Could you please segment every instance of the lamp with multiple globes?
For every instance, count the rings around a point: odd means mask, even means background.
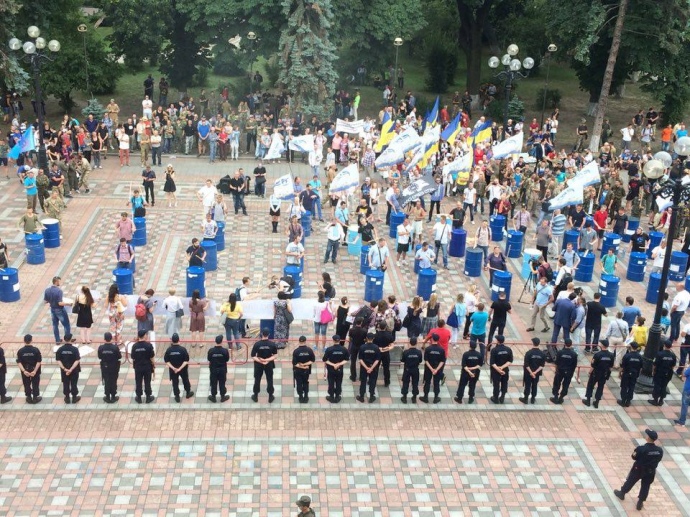
[[[502,140],[506,137],[506,129],[508,121],[508,113],[510,98],[510,93],[514,82],[519,78],[526,78],[534,65],[534,60],[530,57],[526,57],[521,61],[517,57],[520,48],[515,44],[510,44],[507,48],[506,52],[499,61],[498,56],[492,56],[488,61],[489,68],[497,69],[501,63],[505,69],[497,73],[495,77],[504,80],[505,97],[503,113],[503,119]],[[524,73],[520,70],[525,69]]]

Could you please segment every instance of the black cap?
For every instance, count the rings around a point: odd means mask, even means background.
[[[104,335],[104,340],[107,341],[111,341],[113,337],[111,333],[109,332],[105,332]]]
[[[298,338],[298,341],[301,343],[305,343],[307,340],[306,336],[302,335]]]
[[[648,437],[654,441],[656,441],[658,438],[658,434],[656,431],[647,428],[646,430],[645,428],[645,433]]]
[[[497,334],[496,339],[499,343],[504,343],[505,341],[505,337],[502,335],[498,335]]]
[[[332,340],[335,342],[339,342],[341,339],[341,337],[337,334],[336,334],[332,336]]]
[[[535,346],[539,346],[541,342],[539,338],[537,337],[535,337],[531,339],[533,345]]]
[[[147,333],[147,331],[145,330],[139,330],[138,333],[138,337],[141,338],[145,337]]]
[[[178,334],[176,333],[174,333],[171,337],[172,344],[173,343],[179,343],[179,341],[180,339]]]
[[[564,340],[564,344],[567,346],[572,346],[573,343],[572,339],[568,338],[565,338]]]
[[[598,342],[604,347],[607,348],[609,345],[609,340],[607,339],[602,339]]]
[[[221,335],[217,335],[215,338],[215,343],[217,344],[221,344],[223,341],[223,336]]]

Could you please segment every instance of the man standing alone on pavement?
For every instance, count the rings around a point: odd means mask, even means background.
[[[49,304],[50,308],[55,341],[58,346],[62,342],[59,333],[59,323],[62,323],[65,335],[70,334],[70,324],[68,315],[65,306],[72,305],[72,302],[67,302],[63,301],[63,293],[61,288],[60,290],[61,279],[58,275],[52,278],[52,285],[45,290],[44,297],[44,302]]]
[[[663,457],[663,449],[655,443],[658,438],[658,433],[650,429],[645,429],[645,435],[646,443],[636,448],[632,455],[634,463],[623,485],[620,490],[614,490],[614,494],[621,500],[625,500],[625,496],[639,480],[641,484],[636,507],[638,511],[643,509],[643,505],[648,496],[649,489],[654,480],[657,467]]]

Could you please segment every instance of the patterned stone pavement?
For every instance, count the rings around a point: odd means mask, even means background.
[[[459,371],[456,363],[465,346],[452,351],[440,405],[403,405],[398,401],[400,372],[395,366],[391,388],[378,384],[378,402],[361,405],[354,400],[355,385],[345,380],[343,402],[335,408],[326,402],[322,365],[317,363],[311,378],[311,401],[307,406],[297,404],[285,350],[275,376],[277,401],[269,405],[263,392],[258,405],[251,402],[252,370],[246,363],[246,347],[235,353],[228,381],[230,400],[222,406],[208,402],[208,372],[203,363],[206,348],[189,348],[194,361],[189,373],[197,396],[178,405],[173,401],[167,376],[160,367],[154,382],[155,404],[138,406],[133,399],[133,371],[125,364],[119,381],[121,400],[116,407],[103,404],[99,370],[92,354],[86,355],[79,385],[84,399],[76,407],[63,404],[58,372],[53,363],[51,321],[41,295],[53,275],[62,275],[66,295],[71,296],[82,283],[103,294],[110,283],[115,239],[113,225],[125,205],[130,187],[139,184],[139,167],[119,169],[111,158],[102,170],[92,173],[93,194],[72,199],[64,216],[64,246],[47,252],[47,264],[20,266],[21,302],[0,305],[1,339],[8,358],[8,391],[16,400],[0,409],[0,512],[9,515],[195,515],[280,516],[295,513],[294,500],[301,494],[311,495],[318,515],[342,516],[577,515],[624,515],[634,511],[634,496],[622,503],[612,496],[630,467],[629,455],[646,426],[659,431],[666,454],[643,514],[686,515],[690,448],[686,429],[672,426],[680,401],[679,383],[675,380],[664,408],[649,407],[641,395],[626,411],[615,404],[619,380],[613,374],[599,410],[584,407],[579,401],[585,385],[573,383],[569,399],[562,407],[549,404],[552,371],[546,370],[535,405],[523,406],[518,400],[522,387],[520,368],[514,367],[505,406],[490,405],[488,371],[482,372],[475,406],[453,404]],[[185,293],[184,250],[198,231],[200,208],[194,194],[207,176],[216,180],[240,165],[250,172],[253,162],[208,164],[200,159],[169,159],[178,172],[178,208],[167,208],[159,179],[156,206],[148,211],[148,245],[137,249],[137,290],[151,287],[164,296],[169,286]],[[209,297],[221,301],[248,275],[255,286],[282,272],[285,236],[270,234],[267,201],[248,196],[249,217],[229,215],[226,252],[219,255],[219,270],[206,275]],[[364,294],[358,258],[341,253],[338,266],[321,264],[325,237],[317,220],[314,237],[307,240],[304,298],[314,298],[322,271],[332,274],[339,295],[359,302]],[[33,333],[46,358],[42,384],[43,403],[33,406],[25,404],[13,354],[25,332]],[[23,239],[14,226],[23,211],[24,197],[17,180],[1,180],[0,232],[16,258]],[[446,312],[456,294],[473,281],[488,295],[487,278],[469,279],[462,274],[463,261],[451,258],[450,271],[439,270],[436,288]],[[516,302],[524,283],[519,278],[520,260],[511,260],[514,313],[505,333],[511,341],[527,342],[528,304]],[[415,294],[417,280],[410,266],[392,267],[384,289],[406,302]],[[650,319],[654,309],[644,301],[645,285],[622,281],[620,296],[632,294]],[[272,178],[291,171],[307,179],[310,170],[302,164],[268,166]],[[94,338],[107,329],[107,318],[101,305],[95,311]],[[309,321],[296,324],[290,335],[311,334]],[[157,343],[160,356],[166,344],[159,319]],[[209,318],[207,339],[219,331],[217,322]],[[134,332],[135,321],[130,317],[125,325],[129,336]],[[587,372],[584,358],[579,380],[586,382]],[[589,294],[596,289],[598,278],[584,288]],[[515,345],[518,362],[527,347]]]

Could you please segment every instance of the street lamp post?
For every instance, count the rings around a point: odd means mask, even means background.
[[[393,88],[397,88],[398,70],[398,54],[400,46],[403,44],[403,39],[399,37],[396,37],[393,43],[395,47],[396,51],[395,56],[395,62],[394,75]]]
[[[247,38],[250,42],[250,65],[249,69],[250,83],[250,95],[253,95],[253,80],[252,73],[254,56],[253,55],[253,51],[254,43],[257,37],[254,32],[250,32],[247,34]]]
[[[44,116],[40,74],[41,70],[41,62],[44,60],[52,61],[53,60],[45,51],[46,46],[53,53],[57,53],[60,49],[60,43],[56,40],[51,40],[46,43],[46,40],[40,36],[40,30],[35,26],[30,26],[26,32],[32,40],[23,42],[16,38],[12,38],[9,42],[9,48],[14,51],[22,49],[24,53],[24,57],[31,65],[34,78],[36,109],[38,116],[38,133],[39,137],[38,160],[38,164],[44,171],[48,172],[48,164],[46,151],[43,136]]]
[[[557,46],[553,43],[548,46],[547,52],[545,58],[547,62],[547,71],[543,94],[543,100],[541,114],[541,118],[540,127],[543,128],[544,120],[544,116],[546,101],[549,79],[551,58],[552,54],[557,51]]]
[[[653,323],[650,328],[647,344],[644,351],[642,372],[638,378],[635,389],[637,393],[648,394],[652,392],[653,384],[652,372],[654,359],[661,348],[663,329],[660,322],[664,299],[663,293],[667,292],[669,270],[673,247],[673,243],[681,202],[686,203],[690,202],[690,183],[683,181],[683,171],[686,165],[686,159],[690,152],[690,137],[680,137],[674,146],[674,150],[680,159],[680,163],[673,166],[667,179],[660,180],[657,195],[672,201],[672,207],[671,218],[666,239],[666,247]],[[658,160],[649,160],[643,170],[645,175],[651,179],[661,178],[666,170],[663,163]]]
[[[77,29],[78,32],[82,34],[83,40],[84,54],[84,58],[86,77],[86,81],[87,91],[92,98],[93,98],[90,88],[89,79],[89,66],[87,53],[86,38],[86,33],[88,32],[88,28],[86,24],[80,24]]]
[[[503,115],[503,119],[502,140],[505,140],[511,89],[514,81],[520,78],[526,78],[534,65],[534,60],[530,57],[526,57],[521,63],[517,56],[519,49],[517,45],[512,44],[507,47],[507,53],[500,59],[493,55],[488,62],[490,68],[497,69],[500,63],[504,66],[504,70],[500,71],[495,77],[504,80],[505,92],[505,97]],[[528,71],[524,73],[520,71],[523,67]]]

